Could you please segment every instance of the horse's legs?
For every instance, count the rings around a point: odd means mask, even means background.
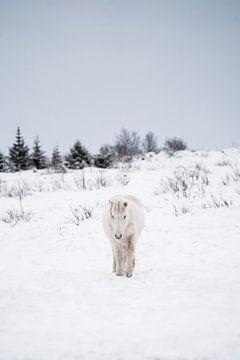
[[[112,272],[116,272],[116,262],[114,248],[113,242],[111,245],[112,245],[112,254],[113,258],[112,265]]]
[[[123,266],[123,251],[122,246],[115,246],[114,249],[114,254],[116,269],[116,275],[118,276],[122,276],[124,275]]]
[[[128,245],[126,249],[126,273],[127,277],[131,277],[134,270],[135,264],[135,241],[134,237],[130,237],[128,240]]]
[[[116,262],[114,252],[113,253],[113,263],[112,272],[116,272]]]

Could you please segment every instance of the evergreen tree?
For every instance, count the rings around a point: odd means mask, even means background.
[[[28,169],[30,163],[29,150],[28,146],[26,145],[25,144],[24,140],[21,134],[20,128],[18,126],[16,136],[16,140],[12,147],[10,148],[9,149],[9,158],[10,166],[13,171],[25,170]]]
[[[62,159],[59,149],[58,144],[53,150],[51,161],[51,166],[55,169],[59,169],[62,164]]]
[[[38,136],[35,137],[33,147],[33,152],[31,158],[31,162],[34,167],[36,167],[36,169],[42,169],[46,167],[46,158],[43,151],[42,152],[40,142]]]
[[[99,154],[95,155],[93,159],[94,163],[94,166],[101,168],[108,168],[112,167],[116,156],[115,155],[115,151],[114,146],[107,144],[100,146]]]
[[[91,156],[87,149],[83,146],[79,140],[78,139],[70,150],[70,154],[66,156],[67,166],[68,167],[72,169],[81,169],[87,166],[91,165]]]
[[[94,162],[94,166],[98,167],[99,168],[111,168],[113,164],[113,159],[111,155],[106,155],[99,154],[95,155],[93,160]]]
[[[0,152],[0,172],[4,172],[6,169],[6,163],[5,158],[2,152]]]

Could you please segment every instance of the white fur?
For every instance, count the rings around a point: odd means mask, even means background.
[[[106,235],[111,241],[113,256],[113,272],[117,271],[115,275],[122,276],[125,272],[128,277],[132,276],[135,264],[135,250],[136,242],[142,230],[144,223],[144,214],[141,202],[135,197],[131,195],[116,195],[109,200],[105,207],[103,217],[103,225]]]

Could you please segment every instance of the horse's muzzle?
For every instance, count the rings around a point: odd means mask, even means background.
[[[120,240],[122,238],[122,234],[115,234],[115,238],[118,240]]]

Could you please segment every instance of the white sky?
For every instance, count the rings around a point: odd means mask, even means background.
[[[166,137],[177,136],[183,137],[191,148],[213,148],[230,147],[233,143],[240,144],[240,1],[202,0],[161,1],[145,0],[104,0],[28,1],[0,0],[0,150],[6,153],[15,138],[16,127],[20,126],[26,142],[31,146],[34,136],[38,133],[44,149],[49,153],[57,143],[65,153],[78,137],[90,151],[97,151],[101,144],[112,141],[115,134],[123,127],[138,131],[142,135],[151,130],[156,134],[161,145]]]

